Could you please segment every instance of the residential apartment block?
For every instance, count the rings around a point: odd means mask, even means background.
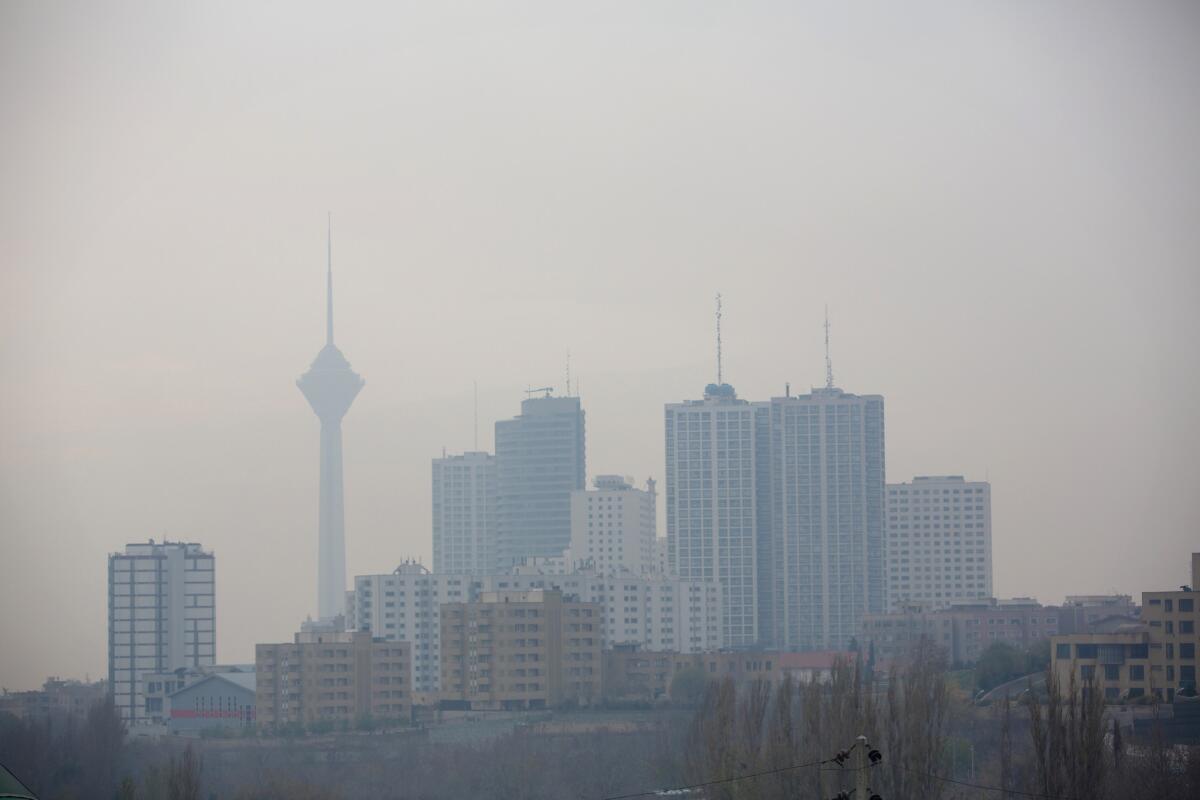
[[[886,554],[888,606],[891,611],[918,604],[929,609],[947,608],[954,603],[993,597],[990,485],[986,482],[968,482],[961,476],[918,476],[909,483],[888,484]]]
[[[512,419],[498,421],[495,426],[497,481],[497,522],[496,571],[503,571],[532,557],[558,557],[570,546],[571,534],[570,492],[585,489],[585,416],[578,397],[544,397],[529,398],[522,402],[520,415]]]
[[[758,608],[758,560],[760,499],[756,477],[759,466],[758,417],[766,412],[739,398],[729,384],[708,384],[702,400],[665,405],[666,511],[669,568],[671,573],[687,579],[718,582],[721,590],[721,638],[726,647],[748,647],[759,643]]]
[[[760,606],[763,644],[783,650],[840,650],[849,647],[864,615],[885,611],[884,556],[885,489],[884,404],[882,396],[849,394],[829,384],[806,395],[776,397],[769,402],[769,515],[763,516],[762,531]]]
[[[128,724],[143,724],[152,713],[143,694],[142,673],[208,666],[215,663],[215,575],[213,554],[203,551],[200,544],[151,540],[144,544],[128,544],[123,553],[111,553],[108,559],[108,679],[116,707]]]
[[[292,643],[256,645],[256,712],[258,725],[268,727],[290,724],[311,725],[320,721],[350,726],[361,718],[398,719],[409,717],[411,712],[410,651],[407,642],[391,642],[375,638],[368,632],[296,633]]]
[[[901,659],[907,657],[922,640],[928,640],[940,647],[951,664],[973,664],[986,648],[995,642],[1005,642],[1019,648],[1027,648],[1034,642],[1057,634],[1059,630],[1059,608],[1043,606],[1031,598],[989,599],[982,602],[953,604],[948,608],[932,610],[914,606],[895,613],[865,615],[859,640],[865,648],[873,646],[878,660]]]
[[[656,504],[655,481],[648,479],[645,491],[632,488],[632,479],[611,475],[600,475],[595,480],[595,489],[590,491],[575,491],[571,493],[571,538],[568,561],[583,565],[604,575],[626,572],[637,574],[657,571],[655,560],[656,522]]]
[[[1196,693],[1197,650],[1200,646],[1200,563],[1200,552],[1191,555],[1191,582],[1178,590],[1143,592],[1140,621],[1118,621],[1107,630],[1058,636],[1052,640],[1052,667],[1061,691],[1068,692],[1073,685],[1077,691],[1100,690],[1108,702],[1138,701],[1144,697],[1171,703],[1180,692]]]
[[[497,491],[496,457],[484,452],[469,452],[464,454],[434,459],[432,463],[432,543],[434,572],[441,574],[482,574],[493,571],[496,561]]]
[[[601,699],[601,609],[598,604],[581,602],[552,590],[484,592],[477,602],[443,604],[441,611],[442,668],[441,695],[446,706],[470,709],[524,709],[557,707],[569,702],[587,706]]]
[[[538,564],[520,566],[507,573],[491,575],[433,575],[420,564],[403,563],[393,573],[355,577],[355,595],[348,604],[351,614],[346,627],[392,641],[404,641],[412,643],[412,691],[428,695],[440,691],[442,674],[440,612],[445,603],[478,601],[484,592],[554,590],[601,606],[601,638],[606,646],[632,642],[648,649],[698,653],[721,648],[719,583],[682,579],[660,574],[621,574],[604,576],[588,570],[563,575]]]

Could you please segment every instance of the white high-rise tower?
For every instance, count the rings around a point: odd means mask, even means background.
[[[320,479],[318,553],[318,616],[322,619],[331,619],[344,611],[346,585],[341,421],[364,384],[364,380],[352,370],[349,363],[334,343],[331,255],[331,234],[329,240],[327,279],[327,341],[308,370],[296,383],[320,420]]]

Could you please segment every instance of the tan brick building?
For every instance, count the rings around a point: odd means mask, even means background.
[[[448,603],[441,606],[441,695],[444,706],[477,709],[520,709],[557,707],[569,702],[585,705],[600,701],[601,690],[602,605],[571,600],[557,590],[483,592],[478,602]]]
[[[258,724],[265,727],[295,723],[306,725],[324,721],[352,725],[365,718],[382,719],[407,719],[411,713],[410,648],[408,643],[374,639],[369,632],[298,632],[293,643],[256,645],[256,699]]]
[[[1200,552],[1191,555],[1191,584],[1174,591],[1143,592],[1140,620],[1116,624],[1103,631],[1052,637],[1052,668],[1063,691],[1068,691],[1073,676],[1077,690],[1092,686],[1103,692],[1107,702],[1139,701],[1147,697],[1171,703],[1180,690],[1196,691],[1197,652],[1200,648],[1200,580]]]

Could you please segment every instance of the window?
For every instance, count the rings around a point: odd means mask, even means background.
[[[1081,665],[1081,679],[1085,682],[1093,681],[1095,677],[1095,665]]]
[[[1181,612],[1190,612],[1194,611],[1194,599],[1180,599],[1178,603],[1178,610]]]
[[[1145,667],[1142,665],[1130,665],[1129,670],[1129,677],[1131,681],[1134,680],[1141,681],[1145,679],[1145,675],[1144,673]]]
[[[1195,643],[1189,643],[1179,643],[1179,659],[1194,660],[1195,658]]]
[[[1128,646],[1128,658],[1133,659],[1143,659],[1148,658],[1148,645],[1145,643]]]
[[[1181,634],[1189,634],[1194,633],[1194,622],[1189,620],[1184,620],[1179,622],[1179,630]]]
[[[1070,643],[1058,643],[1056,646],[1056,658],[1063,659],[1070,659]]]
[[[1097,657],[1097,646],[1093,644],[1076,644],[1076,658],[1082,658],[1093,659]]]
[[[1119,666],[1114,664],[1106,664],[1104,667],[1104,677],[1106,681],[1119,681]],[[1132,675],[1132,668],[1131,670],[1131,677]]]

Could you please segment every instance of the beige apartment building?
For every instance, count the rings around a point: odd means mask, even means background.
[[[1195,693],[1197,652],[1200,647],[1200,612],[1197,607],[1200,597],[1200,552],[1191,555],[1191,585],[1182,585],[1178,591],[1143,592],[1140,620],[1118,623],[1096,632],[1058,636],[1052,638],[1052,668],[1063,691],[1067,691],[1074,681],[1075,688],[1086,691],[1093,687],[1103,692],[1107,702],[1144,702],[1143,698],[1171,702],[1180,691]]]
[[[557,707],[569,702],[586,705],[599,701],[601,692],[602,605],[577,601],[557,590],[483,592],[477,602],[444,603],[441,608],[441,695],[444,707],[470,709],[521,709]]]
[[[288,724],[310,725],[326,721],[338,724],[354,724],[363,718],[386,719],[406,718],[411,714],[410,645],[406,642],[394,642],[373,638],[369,631],[337,632],[310,631],[297,633],[293,643],[256,645],[256,700],[258,725],[265,727]]]

